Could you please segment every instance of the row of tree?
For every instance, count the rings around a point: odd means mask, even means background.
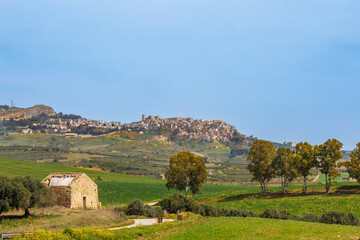
[[[342,166],[346,167],[350,176],[357,179],[360,183],[360,142],[350,155],[351,159],[350,161],[338,163],[342,158],[341,149],[343,144],[336,139],[328,139],[325,143],[313,146],[306,142],[301,142],[296,145],[295,150],[287,148],[280,148],[276,149],[273,144],[268,141],[262,140],[256,140],[252,145],[247,159],[249,162],[248,169],[253,175],[253,181],[259,181],[262,193],[266,193],[268,183],[272,178],[277,177],[281,178],[283,192],[285,192],[287,184],[296,178],[301,177],[304,183],[304,193],[307,193],[307,184],[308,178],[312,173],[312,169],[317,168],[321,173],[325,175],[326,186],[325,187],[328,194],[333,180],[340,175],[336,168]]]

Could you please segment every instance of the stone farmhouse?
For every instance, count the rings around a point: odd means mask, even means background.
[[[52,173],[43,180],[42,183],[51,188],[55,195],[57,204],[66,207],[76,209],[95,209],[99,208],[100,204],[98,200],[98,191],[97,184],[90,178],[84,173]]]

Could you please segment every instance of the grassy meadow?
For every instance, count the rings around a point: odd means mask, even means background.
[[[1,221],[0,226],[0,232],[13,233],[21,233],[34,232],[39,229],[45,229],[49,231],[61,231],[65,228],[82,228],[86,227],[99,228],[120,227],[126,225],[132,224],[133,220],[126,220],[113,212],[105,209],[91,210],[77,210],[60,207],[53,207],[46,209],[30,209],[32,216],[29,218],[15,218],[11,219],[6,217],[9,215],[22,215],[23,211],[21,210],[3,214],[0,218]]]
[[[287,210],[296,215],[314,214],[321,215],[327,211],[342,211],[350,213],[350,212],[354,213],[360,218],[360,193],[343,193],[334,191],[329,194],[325,194],[322,188],[318,190],[323,192],[315,192],[305,195],[297,192],[293,193],[289,193],[284,195],[280,194],[272,194],[264,196],[260,194],[253,194],[235,195],[223,198],[219,197],[211,200],[207,202],[208,204],[220,207],[228,208],[247,209],[257,214],[261,213],[265,210],[275,208],[279,210]]]
[[[37,163],[26,161],[8,159],[4,158],[0,158],[0,175],[3,176],[13,177],[18,176],[31,176],[40,180],[44,178],[49,174],[53,172],[85,172],[89,177],[93,178],[98,185],[99,191],[99,198],[103,205],[113,205],[127,203],[135,199],[140,199],[146,202],[160,199],[174,192],[175,191],[169,191],[165,186],[165,181],[159,180],[152,177],[145,177],[126,175],[78,168],[51,163]],[[244,192],[245,191],[255,191],[259,188],[255,186],[248,187],[237,185],[204,184],[203,193],[196,198],[209,198],[218,196],[223,194]],[[100,176],[105,180],[98,180],[98,176]]]
[[[360,228],[353,226],[336,225],[316,223],[302,222],[287,220],[280,220],[256,218],[212,218],[194,217],[188,220],[180,221],[158,225],[124,229],[114,231],[91,229],[80,229],[68,230],[60,234],[56,234],[49,232],[41,231],[34,235],[28,235],[19,239],[25,240],[38,239],[134,239],[175,239],[181,239],[188,240],[197,239],[201,240],[224,239],[271,239],[275,240],[280,239],[288,240],[309,239],[359,239],[360,235]],[[71,237],[67,234],[71,231]]]
[[[268,191],[271,194],[265,195],[259,194],[259,186],[255,185],[203,184],[203,192],[194,198],[200,202],[221,207],[229,208],[246,209],[250,210],[255,213],[261,213],[266,209],[275,208],[282,210],[287,210],[296,215],[303,215],[309,213],[320,215],[327,211],[338,210],[346,212],[352,212],[360,217],[360,188],[357,183],[342,183],[334,183],[330,194],[325,194],[324,185],[320,183],[309,185],[309,195],[304,195],[301,193],[302,185],[289,185],[287,194],[280,193],[280,186],[276,185],[270,185]],[[145,202],[155,201],[167,196],[176,191],[168,190],[165,186],[165,181],[159,180],[152,177],[145,177],[126,175],[100,171],[78,168],[52,163],[36,163],[32,162],[0,158],[0,175],[9,177],[22,176],[31,176],[41,180],[49,174],[53,172],[83,172],[93,178],[98,185],[99,189],[99,198],[104,206],[124,204],[136,199],[140,199]],[[99,176],[105,180],[98,180]]]

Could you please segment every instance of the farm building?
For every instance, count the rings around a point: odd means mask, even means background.
[[[156,179],[165,180],[165,175],[163,174],[157,174],[156,177]]]
[[[97,209],[99,206],[98,195],[98,191],[97,184],[90,178],[84,173],[52,173],[43,180],[42,183],[51,188],[55,195],[57,204],[67,207],[77,209]]]

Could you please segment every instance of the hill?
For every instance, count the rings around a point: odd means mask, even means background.
[[[208,171],[208,181],[213,182],[248,182],[252,178],[246,168],[246,157],[252,143],[256,138],[239,133],[235,127],[221,120],[209,120],[176,117],[163,119],[157,116],[143,117],[141,121],[125,124],[118,122],[106,122],[86,119],[74,114],[57,113],[50,107],[39,105],[25,109],[10,107],[3,105],[0,108],[0,135],[0,156],[29,161],[50,162],[78,167],[95,168],[124,174],[154,176],[162,174],[167,170],[169,158],[181,151],[187,150],[205,158]],[[277,147],[283,144],[276,144]]]
[[[38,117],[41,115],[53,116],[57,114],[56,113],[51,107],[43,105],[36,105],[32,107],[26,108],[9,107],[5,105],[1,105],[0,108],[0,121],[4,120],[8,120],[12,119],[16,121],[26,119],[35,118],[33,117]]]
[[[20,134],[16,135],[0,136],[0,156],[5,157],[28,161],[47,162],[78,167],[93,168],[124,174],[154,176],[163,173],[168,169],[170,157],[176,154],[180,151],[187,150],[204,157],[208,171],[208,178],[210,182],[248,182],[251,177],[246,169],[246,155],[231,157],[232,146],[219,142],[211,143],[203,141],[194,141],[184,140],[176,142],[169,141],[169,133],[164,132],[159,134],[145,130],[142,134],[132,131],[119,131],[105,136],[87,137],[68,137],[56,135],[44,134]],[[243,147],[245,152],[250,146],[238,144],[237,146]]]
[[[122,125],[124,129],[146,130],[155,131],[159,131],[163,130],[171,132],[171,139],[175,141],[179,139],[198,140],[203,140],[209,142],[216,142],[221,141],[225,142],[234,141],[242,141],[246,139],[246,137],[238,132],[235,127],[221,120],[216,120],[210,121],[202,119],[198,119],[178,117],[170,118],[163,119],[157,116],[150,116],[146,118],[143,116],[142,121]]]

